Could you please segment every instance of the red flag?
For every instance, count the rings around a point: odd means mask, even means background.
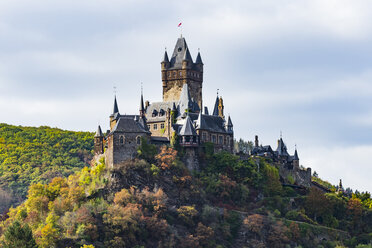
[[[178,26],[179,28],[182,24],[182,22],[178,24]]]

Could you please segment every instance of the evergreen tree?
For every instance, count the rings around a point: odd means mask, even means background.
[[[2,243],[2,247],[5,248],[36,248],[38,247],[32,235],[32,232],[29,226],[26,224],[22,227],[19,221],[14,221],[12,225],[9,226],[6,230],[4,234],[4,240]]]

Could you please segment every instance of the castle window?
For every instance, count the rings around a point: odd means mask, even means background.
[[[202,134],[202,140],[205,141],[207,140],[206,135],[206,133],[204,131]]]
[[[152,117],[156,117],[158,114],[157,110],[153,110],[152,115]]]
[[[150,131],[150,125],[147,125],[147,126]]]
[[[190,141],[190,136],[185,136],[185,142],[189,143]]]
[[[161,129],[164,129],[164,123],[161,123],[160,126]]]
[[[174,71],[173,76],[176,77],[176,72],[175,73]]]
[[[162,108],[159,112],[159,116],[164,116],[165,112]]]
[[[223,136],[219,136],[219,144],[223,144]]]
[[[168,77],[171,77],[171,72],[168,72]]]
[[[153,129],[156,130],[157,130],[157,124],[153,124]]]
[[[213,143],[217,143],[216,136],[217,135],[212,135],[212,141]]]
[[[120,136],[120,137],[119,141],[122,146],[124,143],[124,136]]]
[[[136,138],[137,145],[140,145],[141,143],[141,138],[142,137],[138,136]]]
[[[179,76],[182,76],[182,71],[180,71],[179,74]]]
[[[230,137],[226,137],[226,143],[229,147],[230,145]]]

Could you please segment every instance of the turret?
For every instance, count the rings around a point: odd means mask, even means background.
[[[203,63],[201,57],[200,52],[198,52],[195,63],[197,69],[201,72],[203,72]]]
[[[233,125],[229,114],[228,119],[228,120],[226,124],[225,125],[226,132],[231,133],[233,133]]]
[[[116,94],[115,96],[114,101],[113,111],[111,115],[110,116],[110,130],[112,131],[114,127],[116,124],[117,120],[120,115],[118,106],[116,98]]]
[[[224,109],[223,100],[221,96],[219,99],[218,112],[218,116],[219,116],[223,119],[225,119],[224,113]]]
[[[101,129],[100,125],[99,125],[96,133],[94,137],[94,150],[95,154],[99,155],[104,153],[104,136]]]
[[[143,92],[141,89],[141,94],[140,105],[139,112],[141,117],[145,117],[145,110],[143,98]]]
[[[162,70],[168,69],[170,65],[169,59],[168,56],[166,49],[164,55],[162,62],[161,63]]]
[[[191,68],[193,64],[193,62],[189,51],[187,47],[186,46],[186,50],[183,57],[182,64],[182,69],[184,69]]]
[[[299,158],[297,150],[297,148],[295,148],[295,152],[293,158],[293,163],[294,167],[300,168],[299,167]]]
[[[258,135],[255,135],[255,147],[258,147],[259,146],[259,142]]]

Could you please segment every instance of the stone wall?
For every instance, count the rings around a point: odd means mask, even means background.
[[[108,148],[106,152],[106,158],[108,166],[112,167],[116,165],[129,159],[134,159],[137,154],[137,150],[140,144],[139,144],[141,137],[146,137],[149,141],[150,136],[144,133],[114,133],[108,137]]]

